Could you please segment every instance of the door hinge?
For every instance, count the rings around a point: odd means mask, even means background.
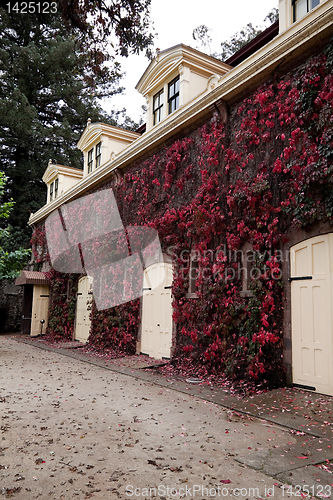
[[[287,280],[290,282],[295,281],[306,280],[310,280],[314,278],[311,276],[305,276],[303,277],[291,277]]]
[[[173,287],[171,286],[165,286],[164,289],[170,289]]]
[[[151,290],[151,288],[142,288],[142,291]]]
[[[40,295],[40,297],[49,297],[49,295]]]

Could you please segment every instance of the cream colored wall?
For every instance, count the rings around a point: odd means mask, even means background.
[[[98,139],[93,142],[83,151],[84,157],[84,167],[83,176],[88,175],[88,153],[91,149],[95,149],[94,150],[93,156],[94,160],[93,172],[96,170],[95,165],[95,150],[97,144],[101,143],[101,166],[108,162],[120,153],[133,142],[133,138],[128,140],[117,137],[110,137],[106,135],[102,134]]]
[[[162,121],[169,116],[168,109],[168,84],[179,75],[180,79],[179,90],[179,108],[185,105],[207,89],[207,85],[209,78],[198,74],[192,71],[190,67],[182,64],[178,66],[177,70],[170,74],[164,84],[156,87],[146,96],[147,108],[146,124],[147,130],[151,129],[153,126],[153,98],[163,87],[164,95],[162,113]]]
[[[59,175],[59,186],[58,191],[60,196],[62,194],[66,191],[72,188],[80,179],[79,179],[76,177],[72,177],[63,175]],[[60,187],[60,177],[61,179],[61,189],[59,189]]]
[[[190,87],[189,100],[190,100],[196,97],[201,93],[205,91],[207,87],[208,78],[202,76],[197,74],[192,71],[191,72],[191,82]]]
[[[77,177],[73,177],[69,175],[64,175],[59,173],[59,174],[52,178],[47,184],[47,203],[50,203],[50,185],[55,182],[55,181],[58,177],[58,191],[57,198],[58,198],[63,195],[66,191],[70,190],[73,186],[79,182],[80,178]],[[54,197],[54,190],[53,192],[53,198],[52,202],[55,198]]]
[[[279,33],[281,33],[290,27],[293,23],[293,15],[292,0],[280,0],[279,3]],[[322,4],[330,0],[320,0],[320,4]],[[314,8],[316,8],[320,6],[320,5],[316,7]]]

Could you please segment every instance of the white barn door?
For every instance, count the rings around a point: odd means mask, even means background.
[[[146,354],[157,359],[170,358],[172,342],[172,305],[171,288],[173,275],[172,272],[172,264],[162,262],[154,264],[145,269],[143,284],[142,312],[141,345],[141,353]]]
[[[48,317],[49,297],[50,289],[49,285],[34,285],[33,292],[32,312],[31,319],[31,331],[30,336],[36,336],[41,334],[41,333],[45,334],[48,322]],[[40,322],[43,321],[43,324]]]
[[[92,295],[91,294],[92,282],[92,278],[88,276],[79,279],[77,296],[76,315],[75,339],[83,343],[87,342],[89,335],[91,323],[90,318],[90,307]]]
[[[333,267],[333,233],[312,238],[304,241],[291,248],[291,298],[292,320],[292,350],[293,382],[324,394],[333,395],[333,321],[332,317],[333,283],[332,275]]]

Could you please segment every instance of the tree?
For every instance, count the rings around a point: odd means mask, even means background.
[[[205,25],[200,25],[192,31],[192,36],[194,40],[200,42],[200,45],[204,46],[203,47],[203,51],[206,52],[210,52],[210,44],[212,41],[212,39],[210,35],[211,29],[210,29]]]
[[[221,53],[218,57],[224,61],[225,61],[262,32],[262,29],[258,27],[253,25],[252,23],[248,23],[243,29],[236,33],[227,41],[221,42]]]
[[[221,52],[218,56],[221,60],[225,61],[244,46],[261,33],[265,28],[255,26],[251,23],[248,23],[241,31],[236,33],[228,40],[221,43]],[[274,8],[267,15],[264,20],[264,22],[269,22],[269,24],[273,24],[278,18],[279,14],[278,9]]]
[[[4,197],[7,201],[12,198],[16,202],[9,216],[9,221],[13,229],[6,243],[8,250],[28,246],[31,232],[27,224],[30,213],[39,209],[46,201],[46,189],[41,179],[50,158],[58,163],[82,168],[80,152],[75,147],[88,119],[116,124],[101,108],[98,99],[121,92],[119,81],[121,76],[120,65],[116,60],[116,55],[149,47],[151,40],[147,30],[147,15],[150,1],[142,2],[135,0],[114,1],[98,0],[58,0],[59,12],[24,14],[15,11],[11,1],[12,10],[0,8],[0,72],[2,83],[0,87],[0,167],[9,179]],[[113,33],[113,40],[107,53],[105,47]]]
[[[4,250],[3,245],[10,236],[10,226],[0,229],[0,280],[5,279],[11,279],[16,277],[27,261],[32,251],[21,248],[10,252]],[[8,220],[9,216],[15,202],[11,201],[1,203],[5,188],[6,180],[4,173],[0,171],[0,220]]]
[[[262,32],[265,28],[255,26],[251,23],[248,23],[240,32],[236,32],[230,39],[221,43],[221,51],[219,54],[215,53],[211,55],[224,61],[230,57],[248,43]],[[210,34],[211,30],[205,25],[200,25],[192,31],[192,35],[193,39],[200,42],[205,52],[210,52],[210,44],[212,41]],[[278,9],[274,8],[267,15],[263,21],[268,23],[273,24],[278,18],[279,14]]]

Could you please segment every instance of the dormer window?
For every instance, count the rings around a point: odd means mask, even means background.
[[[293,22],[297,21],[303,17],[320,3],[320,0],[292,0],[293,8]]]
[[[50,184],[49,195],[49,201],[51,202],[52,200],[57,198],[58,194],[58,184],[59,186],[58,178],[57,178]]]
[[[158,123],[162,120],[163,99],[164,94],[164,90],[162,88],[153,98],[153,123],[154,125]]]
[[[180,79],[178,75],[176,78],[171,81],[168,85],[168,110],[169,114],[178,109],[179,107],[179,81]]]
[[[100,167],[101,163],[101,142],[100,142],[96,145],[95,160],[95,164],[96,168]]]
[[[88,164],[87,162],[88,168],[88,173],[92,172],[93,166],[93,152],[94,150],[92,149],[88,151]]]
[[[96,168],[100,167],[101,163],[102,155],[101,142],[99,142],[96,146],[88,151],[87,166],[87,172],[90,173],[94,170],[94,164]]]

